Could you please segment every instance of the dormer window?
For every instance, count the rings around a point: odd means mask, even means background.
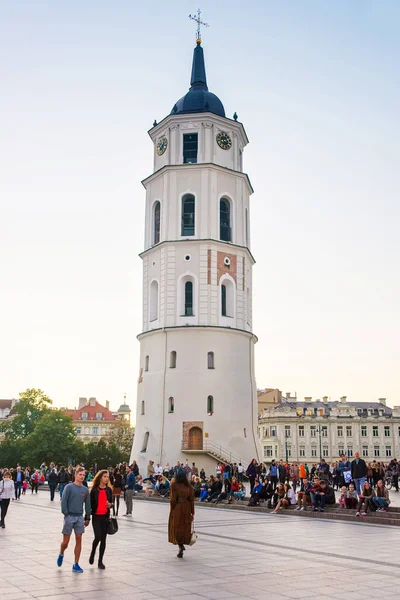
[[[102,414],[103,413],[99,412],[97,413],[96,414],[96,419],[98,420],[102,420]]]
[[[83,412],[82,415],[82,420],[87,420],[88,414],[87,412]]]

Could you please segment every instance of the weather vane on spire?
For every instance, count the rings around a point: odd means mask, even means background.
[[[189,14],[189,19],[190,19],[196,22],[197,24],[196,41],[197,45],[201,45],[201,32],[200,28],[202,24],[204,26],[209,28],[209,24],[206,23],[201,21],[201,12],[199,8],[197,11],[197,17],[194,15]]]

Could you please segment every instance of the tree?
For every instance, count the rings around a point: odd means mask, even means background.
[[[20,393],[20,397],[19,402],[15,404],[6,422],[1,425],[1,431],[5,433],[6,440],[16,440],[25,438],[32,433],[40,420],[44,415],[49,413],[52,400],[46,396],[42,390],[32,388]]]
[[[5,439],[0,445],[0,468],[3,467],[13,468],[18,464],[16,463],[24,464],[25,444],[25,440],[21,439],[17,440]]]
[[[87,454],[86,457],[86,466],[89,468],[96,465],[98,470],[107,468],[123,461],[124,457],[123,453],[112,443],[107,443],[105,436],[97,443],[93,442],[89,442],[86,447]]]
[[[66,464],[73,459],[76,451],[76,434],[72,418],[61,411],[57,409],[50,411],[43,416],[37,424],[34,430],[26,439],[25,461],[32,466],[38,466],[43,462],[47,463],[53,461],[57,464]]]
[[[115,445],[122,453],[125,456],[124,461],[129,461],[132,445],[134,432],[134,428],[132,428],[127,420],[122,419],[116,421],[110,426],[106,435],[104,438],[107,443]]]

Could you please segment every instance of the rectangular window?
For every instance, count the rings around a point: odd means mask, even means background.
[[[100,412],[96,414],[96,419],[98,420],[102,420],[102,413]]]
[[[221,312],[222,316],[227,316],[227,294],[226,285],[222,284],[221,287]]]
[[[291,430],[290,425],[285,425],[285,438],[287,438],[291,437]]]
[[[300,447],[299,450],[299,456],[301,457],[305,457],[305,449],[304,447]]]
[[[271,458],[273,455],[273,451],[272,446],[264,446],[264,458]]]
[[[362,427],[361,425],[361,437],[367,437],[368,433],[367,432],[367,426],[363,425]]]
[[[337,436],[339,437],[343,437],[343,426],[337,426]]]
[[[183,163],[197,163],[198,143],[198,133],[192,133],[188,134],[183,134]]]
[[[347,453],[348,458],[352,458],[353,456],[353,448],[348,448]]]
[[[88,416],[86,412],[83,412],[81,417],[83,421],[84,420],[87,420],[87,416]]]
[[[77,427],[76,429],[76,433],[77,435],[81,434],[81,427]]]
[[[315,448],[311,448],[311,457],[316,457],[317,455],[317,449]]]
[[[391,433],[390,435],[390,426],[384,426],[384,436],[386,437],[390,437]]]
[[[380,455],[380,447],[378,446],[374,446],[374,455],[375,457],[379,457]]]
[[[400,426],[398,426],[398,434],[400,438]]]
[[[372,427],[373,433],[373,437],[379,437],[379,430],[378,426],[374,426]]]
[[[346,436],[348,437],[352,437],[352,426],[346,426]]]
[[[291,449],[289,446],[287,449],[287,454],[288,458],[291,458],[292,454],[291,453]]]
[[[311,437],[316,437],[316,432],[317,434],[316,427],[317,426],[311,426],[310,429],[310,433]]]
[[[94,435],[98,435],[98,427],[93,427],[92,430],[92,434]]]
[[[368,457],[368,446],[363,446],[362,449],[362,456],[364,457]]]
[[[329,456],[328,448],[327,447],[323,447],[323,457],[325,457],[325,458]]]
[[[322,437],[328,437],[328,427],[326,426],[322,426],[321,431]]]
[[[345,454],[344,451],[344,446],[339,446],[338,449],[338,455],[341,456],[344,454]]]
[[[168,403],[168,412],[170,413],[174,413],[174,398],[172,397],[170,397]]]
[[[391,446],[386,446],[385,450],[386,452],[386,457],[392,457],[392,450]]]
[[[143,370],[148,371],[149,369],[149,357],[148,354],[145,358],[145,369]]]
[[[270,436],[272,437],[276,437],[277,435],[277,427],[273,425],[271,426],[270,427]]]
[[[305,435],[305,433],[304,426],[299,426],[298,431],[299,437],[304,437]],[[399,430],[400,432],[400,427]]]

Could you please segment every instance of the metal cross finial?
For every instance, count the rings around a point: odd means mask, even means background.
[[[200,26],[202,25],[209,28],[209,24],[206,23],[201,21],[200,16],[201,18],[201,12],[199,8],[197,11],[197,17],[194,15],[189,14],[189,19],[190,19],[196,22],[197,24],[196,41],[197,45],[201,45],[201,33]]]

